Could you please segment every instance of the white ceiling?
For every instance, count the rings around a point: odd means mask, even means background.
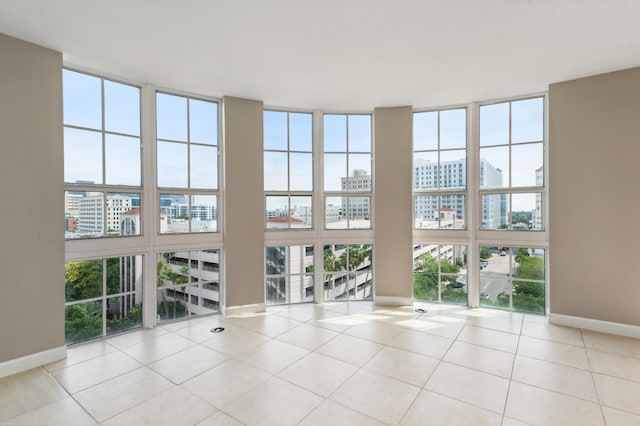
[[[0,0],[0,32],[63,52],[66,65],[80,67],[133,81],[217,97],[228,95],[263,100],[266,105],[331,110],[368,110],[374,107],[408,105],[416,107],[432,107],[542,92],[551,83],[640,65],[640,0],[219,0]]]

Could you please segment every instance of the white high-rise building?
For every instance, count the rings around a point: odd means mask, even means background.
[[[96,195],[88,195],[79,200],[79,214],[78,229],[79,233],[94,234],[102,234],[104,229],[105,220],[104,215],[105,206],[103,200],[104,195],[100,193]],[[108,233],[120,234],[120,217],[121,213],[131,210],[132,206],[132,202],[131,197],[125,195],[116,194],[107,196],[106,209],[106,224]]]
[[[532,217],[532,230],[542,230],[542,193],[536,193],[536,206],[533,212]],[[543,168],[542,166],[535,170],[536,176],[536,186],[542,187],[543,183]]]
[[[349,206],[347,206],[347,197],[342,197],[342,211],[344,215],[348,214],[350,220],[356,220],[360,219],[369,220],[371,216],[370,211],[371,213],[370,197],[365,195],[361,197],[355,196],[349,197]],[[353,177],[341,177],[341,190],[347,192],[371,191],[371,175],[365,169],[355,169]]]

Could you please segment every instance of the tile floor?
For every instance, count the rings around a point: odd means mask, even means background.
[[[333,425],[640,425],[640,341],[548,324],[544,317],[484,309],[469,310],[459,306],[421,304],[428,313],[417,314],[413,307],[389,308],[365,302],[271,307],[266,314],[224,318],[211,317],[167,324],[151,330],[140,330],[69,348],[68,359],[0,380],[0,425],[17,425]],[[225,326],[223,333],[211,334],[211,328]]]

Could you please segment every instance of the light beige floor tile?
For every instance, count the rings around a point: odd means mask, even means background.
[[[579,346],[584,346],[581,331],[578,329],[545,323],[540,323],[525,321],[522,328],[522,335],[551,341]]]
[[[594,379],[600,400],[602,405],[614,408],[635,414],[640,415],[640,383],[594,373]]]
[[[276,315],[294,320],[300,322],[306,322],[311,320],[322,314],[326,310],[316,307],[312,304],[303,304],[301,305],[293,305],[274,311]]]
[[[312,326],[304,324],[278,336],[277,339],[283,342],[291,344],[312,351],[331,340],[339,334],[335,332],[321,327]]]
[[[625,412],[615,409],[607,407],[602,407],[607,426],[636,426],[640,425],[640,416]]]
[[[192,394],[178,387],[174,387],[123,412],[103,423],[106,426],[125,426],[134,425],[175,426],[182,425],[187,426],[196,424],[204,420],[216,411],[214,407],[203,401]]]
[[[458,338],[459,341],[484,346],[493,349],[514,353],[516,352],[518,345],[519,337],[518,335],[506,332],[468,325],[463,329]]]
[[[565,365],[582,369],[589,369],[589,363],[585,348],[553,342],[545,340],[521,336],[518,348],[518,355],[523,355],[529,357]]]
[[[399,381],[367,370],[360,370],[331,395],[330,399],[354,410],[388,424],[397,424],[405,413],[419,392],[420,388]]]
[[[505,412],[505,416],[534,425],[578,425],[582,426],[601,425],[605,424],[598,404],[549,391],[517,382],[512,382]]]
[[[438,364],[438,360],[422,355],[390,347],[384,347],[372,360],[365,364],[364,368],[378,373],[422,388]]]
[[[499,377],[464,367],[459,366],[445,362],[441,362],[432,375],[425,386],[425,389],[445,395],[494,412],[502,414],[506,398],[509,385],[509,381]]]
[[[404,331],[402,328],[374,321],[373,321],[353,326],[344,332],[345,334],[361,338],[383,344],[388,344],[397,336]]]
[[[323,310],[314,315],[314,318],[306,322],[307,325],[310,325],[324,328],[338,332],[342,332],[355,325],[364,323],[368,321],[361,318],[356,315],[352,315],[333,312],[330,310]]]
[[[390,346],[412,352],[431,357],[435,359],[441,359],[448,350],[454,340],[430,334],[409,330],[405,330],[393,339],[389,344]]]
[[[195,346],[194,342],[181,336],[172,333],[168,333],[154,338],[146,339],[141,342],[122,349],[123,352],[140,362],[144,364],[149,364],[190,347]]]
[[[77,392],[128,372],[141,367],[143,365],[120,351],[117,351],[53,372],[52,375],[58,382],[62,384],[69,393],[73,394]]]
[[[525,314],[523,320],[525,322],[530,322],[544,324],[548,324],[548,320],[547,316],[539,314]]]
[[[50,372],[74,365],[94,358],[114,352],[117,349],[104,341],[99,341],[95,342],[87,343],[72,346],[67,349],[67,356],[65,359],[46,365],[45,368]]]
[[[203,345],[229,356],[236,356],[248,351],[269,340],[269,337],[240,327],[238,327],[228,331],[226,330],[215,337],[203,343]]]
[[[151,329],[142,329],[124,333],[109,337],[107,341],[109,345],[116,347],[118,349],[122,349],[126,347],[134,345],[148,339],[152,339],[163,335],[169,333],[169,331],[162,327],[156,327]]]
[[[218,321],[223,322],[225,321],[225,317],[220,314],[214,314],[212,315],[203,316],[195,317],[191,317],[171,322],[165,322],[160,324],[159,326],[169,331],[174,332],[183,328],[196,325],[209,321],[218,322]]]
[[[284,370],[278,374],[278,377],[297,385],[322,396],[327,397],[351,376],[355,373],[357,367],[347,363],[319,354],[311,353]]]
[[[466,324],[458,318],[442,317],[441,316],[435,317],[426,317],[423,315],[416,320],[427,322],[428,326],[417,329],[418,331],[450,339],[456,339]],[[445,322],[444,318],[450,318],[453,322]]]
[[[201,345],[196,345],[157,361],[149,365],[149,367],[174,383],[179,384],[196,376],[220,364],[228,359],[227,356]]]
[[[511,353],[496,350],[463,342],[455,341],[443,359],[444,361],[482,371],[509,379],[512,371],[515,355]]]
[[[225,329],[223,333],[228,333],[236,327],[218,317],[214,317],[205,321],[199,321],[192,324],[190,321],[185,321],[188,325],[175,331],[176,334],[198,343],[202,343],[218,336],[211,331],[213,329],[217,327],[222,327]]]
[[[12,418],[56,401],[68,396],[63,387],[52,377],[48,373],[44,368],[36,368],[25,372],[6,377],[0,379],[0,421]]]
[[[274,339],[272,339],[239,356],[238,359],[257,368],[261,369],[271,374],[275,374],[281,371],[309,353],[308,350]]]
[[[468,324],[479,327],[515,334],[520,334],[523,322],[522,320],[517,317],[509,316],[492,316],[490,317],[472,317],[468,319]]]
[[[97,421],[101,422],[146,400],[173,387],[171,383],[160,375],[145,367],[133,371],[77,393],[74,397]]]
[[[247,318],[243,318],[240,320],[233,323],[235,324],[251,330],[273,338],[290,330],[301,325],[302,322],[273,314],[266,314],[266,315]]]
[[[197,425],[199,426],[243,426],[243,424],[221,411],[219,411],[214,414],[202,422]]]
[[[640,339],[634,339],[627,337],[600,333],[583,330],[582,332],[585,344],[586,347],[606,352],[610,352],[633,357],[640,358]]]
[[[525,423],[515,419],[510,418],[505,416],[504,418],[503,416],[502,426],[530,426],[530,424],[529,423]]]
[[[594,384],[591,372],[558,364],[526,357],[522,356],[517,356],[515,362],[512,380],[543,388],[548,390],[591,401],[598,402],[598,398]]]
[[[442,426],[459,425],[489,426],[493,425],[500,426],[503,417],[499,414],[479,408],[472,405],[431,392],[422,390],[402,420],[401,425],[411,426],[416,425]]]
[[[333,303],[337,306],[331,310],[334,312],[345,314],[365,314],[373,312],[379,308],[369,302],[361,302],[358,301],[354,302],[339,302]]]
[[[321,354],[358,366],[362,366],[377,354],[383,347],[381,344],[351,336],[341,334],[325,344],[318,348],[315,352]]]
[[[607,352],[603,352],[592,349],[587,349],[587,352],[591,367],[591,371],[630,380],[640,382],[640,358],[631,357]]]
[[[372,418],[352,410],[344,406],[330,400],[326,400],[321,404],[302,421],[298,426],[383,426],[385,425]]]
[[[284,426],[297,424],[324,400],[321,397],[276,377],[272,377],[238,398],[234,399],[224,408],[224,412],[237,419],[248,426],[259,425],[269,426],[274,425]]]
[[[242,395],[262,382],[270,377],[268,373],[250,366],[247,364],[232,359],[188,381],[181,385],[181,387],[199,397],[217,408],[223,408],[229,401]]]
[[[81,406],[70,397],[66,397],[53,403],[28,412],[22,415],[2,423],[3,426],[45,426],[66,426],[71,425],[76,426],[93,425],[97,424],[85,411]]]

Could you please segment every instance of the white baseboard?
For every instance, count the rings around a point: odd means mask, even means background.
[[[223,307],[222,314],[225,316],[233,316],[249,314],[266,312],[266,303],[258,303],[256,304],[244,305],[227,307]]]
[[[374,301],[375,305],[384,306],[412,306],[414,303],[413,297],[384,296],[375,296]]]
[[[65,346],[58,347],[32,354],[0,363],[0,378],[15,374],[37,367],[58,361],[67,357],[67,347]]]
[[[640,326],[605,321],[580,317],[570,316],[568,315],[549,313],[549,322],[553,324],[583,329],[593,331],[635,338],[640,340]]]

